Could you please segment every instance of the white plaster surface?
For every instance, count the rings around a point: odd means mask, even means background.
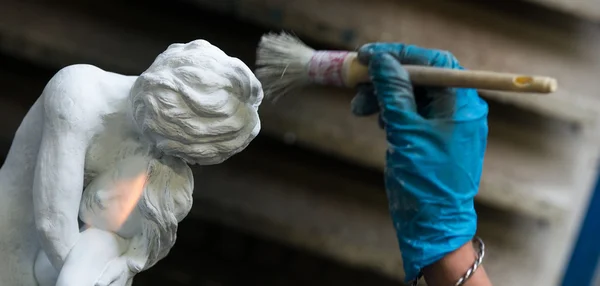
[[[198,40],[185,44],[173,44],[140,76],[127,76],[105,71],[90,65],[73,65],[62,69],[52,78],[19,127],[6,160],[0,172],[0,285],[130,285],[135,274],[152,266],[166,255],[175,242],[177,225],[188,213],[192,204],[193,176],[186,163],[205,165],[218,164],[244,149],[260,130],[258,110],[263,94],[261,85],[246,65],[205,41]]]

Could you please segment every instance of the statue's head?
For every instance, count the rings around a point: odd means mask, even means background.
[[[260,120],[257,111],[263,97],[263,91],[260,83],[250,69],[239,59],[228,56],[220,49],[203,40],[197,40],[186,44],[171,44],[136,81],[130,92],[131,114],[135,125],[145,137],[161,151],[167,155],[178,157],[190,164],[210,165],[220,163],[247,147],[260,131]]]
[[[79,217],[83,222],[92,227],[115,233],[128,240],[128,247],[121,256],[126,259],[130,271],[133,275],[151,267],[166,256],[175,243],[178,225],[180,221],[184,219],[192,207],[194,183],[193,175],[190,168],[183,160],[170,156],[164,156],[157,158],[148,153],[147,148],[128,148],[123,158],[117,161],[109,168],[95,177],[93,181],[86,187],[83,193],[79,211]],[[137,144],[126,140],[124,144],[131,146]]]

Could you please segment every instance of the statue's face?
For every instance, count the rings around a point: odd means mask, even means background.
[[[260,121],[257,110],[262,100],[263,92],[260,83],[246,65],[238,59],[230,57],[214,46],[205,41],[195,41],[190,43],[172,45],[156,59],[152,66],[138,78],[131,91],[131,104],[134,123],[146,137],[153,141],[156,147],[167,154],[179,157],[191,164],[207,165],[220,163],[245,148],[260,130]]]
[[[127,251],[119,250],[119,260],[125,262],[122,269],[127,271],[123,272],[121,278],[131,278],[134,274],[153,266],[157,262],[166,256],[175,242],[178,222],[184,219],[192,208],[194,181],[192,172],[188,165],[181,160],[170,156],[164,156],[157,158],[148,154],[146,150],[136,149],[133,154],[128,154],[94,178],[90,184],[85,189],[80,207],[80,219],[94,229],[101,229],[108,233],[115,233],[127,241]],[[123,285],[119,279],[115,285]]]
[[[142,194],[147,177],[149,158],[142,156],[131,156],[118,162],[112,167],[94,178],[94,179],[86,188],[83,195],[81,203],[79,216],[83,222],[92,227],[116,233],[125,238],[130,238],[142,232],[142,225],[140,213],[136,207],[139,200]]]

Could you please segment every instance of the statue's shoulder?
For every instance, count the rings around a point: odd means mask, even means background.
[[[45,116],[46,120],[50,120],[73,126],[78,123],[88,126],[88,121],[98,117],[106,105],[107,97],[105,94],[111,85],[120,75],[105,71],[95,66],[86,64],[77,64],[65,67],[58,71],[49,81],[44,89],[42,96]]]
[[[43,94],[45,102],[49,104],[51,103],[60,104],[67,101],[77,101],[80,97],[84,97],[86,92],[88,92],[100,83],[107,72],[99,68],[92,65],[82,64],[73,65],[67,66],[61,69],[49,80],[44,89]]]

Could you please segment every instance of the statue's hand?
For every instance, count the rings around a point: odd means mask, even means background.
[[[104,285],[97,282],[104,277],[108,277],[105,273],[116,273],[120,263],[110,265],[119,260],[125,251],[129,243],[124,239],[113,233],[94,228],[89,228],[81,233],[81,237],[75,246],[70,252],[57,280],[56,286],[75,286]],[[126,263],[122,263],[122,269],[127,270]],[[113,284],[107,284],[108,285],[119,285],[124,286],[127,284]],[[111,272],[107,272],[111,268]]]
[[[125,257],[119,257],[109,262],[104,271],[101,275],[97,281],[94,286],[120,286],[131,285],[127,282],[131,281],[134,275],[129,268]]]

